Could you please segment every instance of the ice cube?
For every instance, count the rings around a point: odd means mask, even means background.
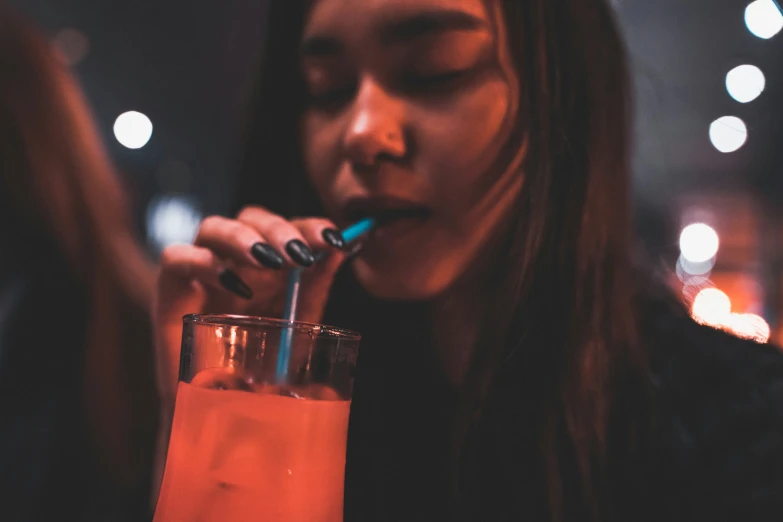
[[[344,400],[338,392],[328,385],[312,383],[297,390],[301,397],[304,398],[316,400],[331,401],[339,401]]]
[[[303,399],[334,401],[346,400],[340,394],[328,385],[311,383],[307,385],[283,385],[264,383],[254,383],[253,388],[256,393],[267,395],[275,395]]]
[[[256,393],[264,395],[274,395],[287,397],[300,398],[298,394],[293,389],[287,385],[274,384],[268,383],[254,383],[253,389]]]
[[[195,386],[211,389],[224,390],[230,390],[253,391],[252,378],[242,369],[226,367],[219,367],[204,370],[198,373],[190,382]]]
[[[256,489],[267,487],[266,481],[279,479],[288,457],[283,433],[281,433],[276,412],[270,410],[263,404],[267,399],[254,395],[248,395],[248,405],[235,403],[229,412],[228,408],[216,414],[212,426],[216,436],[211,443],[211,456],[208,466],[208,472],[216,484]]]

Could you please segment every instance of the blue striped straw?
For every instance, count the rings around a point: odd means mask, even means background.
[[[298,298],[301,276],[303,269],[297,268],[291,270],[287,283],[286,297],[283,320],[290,323],[296,320]],[[287,377],[290,361],[293,332],[293,325],[289,325],[282,332],[278,354],[276,372],[277,379],[282,382]],[[370,231],[375,224],[374,218],[366,218],[344,229],[341,234],[346,244],[349,244]],[[324,257],[326,253],[322,253],[316,257],[317,261]]]

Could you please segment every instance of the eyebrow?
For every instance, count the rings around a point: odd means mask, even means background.
[[[489,30],[489,25],[487,21],[464,11],[456,10],[439,9],[435,10],[419,12],[410,16],[404,16],[383,24],[378,32],[379,38],[382,43],[388,45],[406,42],[427,36],[455,31],[480,31]],[[300,50],[302,57],[324,57],[340,54],[344,49],[343,44],[335,37],[323,35],[315,35],[305,39]]]
[[[413,15],[394,20],[380,28],[379,35],[382,42],[386,44],[393,44],[413,40],[421,37],[455,31],[476,31],[487,30],[489,27],[487,22],[481,18],[460,10],[452,10],[440,9],[429,11],[420,12]]]
[[[343,45],[336,38],[327,36],[314,36],[306,39],[303,43],[300,50],[302,57],[322,57],[336,55],[341,53],[343,49]]]

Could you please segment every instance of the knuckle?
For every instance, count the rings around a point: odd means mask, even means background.
[[[235,237],[242,235],[246,232],[246,227],[242,223],[233,220],[228,222],[224,226],[224,232],[228,235]]]
[[[241,209],[237,215],[237,219],[242,220],[250,220],[262,218],[266,214],[270,214],[267,210],[261,207],[255,206],[246,206]]]
[[[275,232],[287,235],[289,234],[298,232],[298,228],[291,222],[279,216],[276,216],[268,221],[268,225],[269,229]]]
[[[264,234],[275,234],[281,231],[291,230],[292,226],[291,222],[281,216],[260,207],[247,207],[240,212],[237,218],[237,222],[249,227],[254,231],[260,232]]]
[[[198,235],[208,234],[213,232],[220,227],[223,220],[223,218],[219,216],[207,216],[201,223],[199,227]]]
[[[314,229],[321,228],[325,226],[331,226],[331,222],[329,220],[322,218],[298,218],[291,221],[297,228],[302,229]]]
[[[160,264],[163,269],[174,266],[182,262],[187,245],[172,245],[165,248],[162,252],[160,258]]]

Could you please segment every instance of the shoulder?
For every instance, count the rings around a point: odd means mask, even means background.
[[[765,389],[776,397],[777,387],[783,383],[783,351],[775,345],[756,343],[698,323],[679,313],[672,312],[668,314],[659,314],[648,321],[648,325],[643,331],[642,341],[649,352],[655,386],[668,393],[685,394],[694,400],[712,403],[723,400],[730,402],[742,398],[762,398],[757,395]]]
[[[770,513],[783,513],[783,391],[783,352],[777,346],[757,344],[696,323],[675,307],[653,307],[643,317],[643,340],[650,354],[656,423],[662,451],[672,461],[665,465],[670,474],[675,474],[689,493],[689,499],[702,516],[710,512],[719,520],[767,520]]]

